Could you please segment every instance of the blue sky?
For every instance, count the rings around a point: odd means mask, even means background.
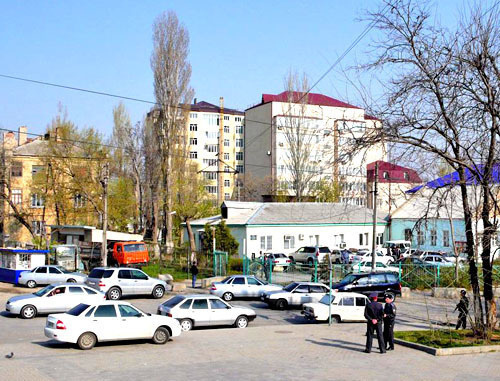
[[[167,10],[175,11],[190,33],[190,60],[193,70],[191,82],[197,99],[217,103],[220,95],[225,98],[225,106],[242,110],[260,101],[261,93],[278,93],[283,91],[283,78],[290,69],[308,73],[312,83],[319,78],[361,32],[368,23],[362,19],[366,9],[375,9],[380,3],[376,1],[286,1],[282,0],[264,1],[180,1],[4,1],[0,6],[0,74],[22,77],[150,100],[154,100],[151,69],[149,61],[152,48],[152,24],[156,16]],[[57,113],[59,103],[67,109],[68,117],[79,126],[93,126],[107,135],[112,129],[112,109],[120,100],[105,97],[0,78],[0,127],[11,129],[27,124],[30,132],[42,133]],[[360,104],[356,93],[338,71],[332,71],[313,91],[354,103]],[[341,64],[345,67],[362,58],[376,32],[372,31]],[[438,2],[435,13],[452,21],[458,13],[456,1],[447,0]],[[150,105],[123,100],[134,122],[140,120],[149,109]]]

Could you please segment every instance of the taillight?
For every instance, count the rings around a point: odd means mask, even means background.
[[[400,282],[399,285],[399,290],[402,291],[402,286]]]
[[[171,317],[172,317],[172,314],[171,313],[167,313],[166,316]]]
[[[65,330],[66,328],[65,324],[60,320],[58,320],[56,324],[56,329]]]
[[[279,262],[276,260],[272,262],[274,263],[272,264],[277,264]]]
[[[286,260],[287,263],[291,263],[291,260]]]
[[[105,285],[101,280],[98,285],[100,287],[105,287]]]
[[[212,290],[217,290],[215,285],[213,283],[211,289]]]

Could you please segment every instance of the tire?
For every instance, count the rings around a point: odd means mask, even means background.
[[[307,262],[308,266],[312,267],[314,264],[314,260],[312,258],[308,258]]]
[[[78,347],[82,350],[89,350],[93,348],[97,342],[97,338],[95,334],[91,332],[86,332],[82,334],[81,334],[77,342]]]
[[[117,287],[113,287],[107,291],[107,299],[110,300],[118,300],[121,298],[122,294],[121,290]]]
[[[296,263],[295,262],[295,260],[293,256],[290,256],[289,258],[292,264]]]
[[[246,328],[248,325],[248,319],[246,316],[242,315],[238,317],[235,322],[234,325],[236,328]]]
[[[169,341],[170,337],[170,333],[167,328],[163,327],[159,327],[155,332],[152,339],[155,344],[165,344]]]
[[[152,292],[152,294],[153,298],[158,299],[162,298],[164,296],[165,292],[165,290],[163,286],[158,285],[157,287],[156,285]]]
[[[222,297],[225,301],[231,301],[234,297],[233,293],[227,292],[223,294]]]
[[[26,305],[21,309],[20,314],[20,316],[24,319],[30,319],[34,318],[37,314],[37,308],[32,305]]]
[[[32,288],[36,287],[37,284],[36,283],[34,280],[29,280],[26,284],[28,288]]]
[[[332,323],[337,324],[341,322],[341,320],[340,316],[336,315],[332,315]]]
[[[193,325],[193,321],[190,319],[182,319],[180,322],[181,330],[184,332],[190,331],[192,329]]]
[[[71,278],[67,280],[67,283],[76,283],[76,280],[72,278]]]
[[[286,300],[284,299],[279,299],[276,303],[276,308],[280,310],[283,310],[287,308],[288,304]]]

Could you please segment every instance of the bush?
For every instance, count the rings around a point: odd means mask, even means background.
[[[243,272],[243,259],[241,258],[236,258],[233,257],[229,258],[229,270],[233,272]]]

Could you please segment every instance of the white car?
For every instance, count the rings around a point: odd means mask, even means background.
[[[446,260],[442,255],[438,254],[430,254],[434,252],[424,252],[420,257],[421,260],[427,264],[430,265],[434,266],[451,267],[455,266],[455,264],[451,262]]]
[[[265,291],[274,291],[283,289],[278,285],[269,284],[252,275],[234,275],[226,278],[220,282],[214,282],[211,287],[210,292],[211,294],[222,298],[226,301],[231,301],[234,297],[259,298]]]
[[[129,303],[122,301],[105,301],[98,304],[79,304],[66,313],[48,315],[44,332],[46,337],[62,342],[75,343],[83,350],[91,349],[98,342],[139,339],[152,339],[155,344],[165,344],[172,337],[180,336],[181,330],[178,320],[166,316],[154,315],[143,312]]]
[[[304,303],[315,302],[319,301],[325,294],[329,292],[329,287],[321,283],[307,282],[293,282],[279,291],[274,291],[266,292],[261,296],[261,300],[267,303],[271,307],[275,307],[279,309],[284,309],[288,306],[302,306]]]
[[[165,315],[177,319],[180,323],[182,331],[190,331],[193,327],[206,326],[211,326],[232,325],[238,328],[243,328],[247,327],[248,323],[256,318],[256,314],[254,310],[246,307],[234,306],[225,302],[219,297],[203,294],[199,295],[178,295],[171,298],[165,302],[159,305],[157,313],[160,315]]]
[[[372,259],[372,252],[370,251],[366,251],[362,250],[364,251],[360,251],[353,256],[353,263],[364,262],[370,262]],[[387,265],[394,262],[394,258],[391,256],[385,255],[380,251],[376,251],[376,262],[380,262],[386,265]]]
[[[58,265],[47,265],[45,266],[39,266],[30,271],[24,271],[19,274],[18,280],[18,284],[25,285],[30,288],[34,288],[38,285],[46,285],[60,282],[79,283],[84,283],[87,278],[85,274],[77,272],[70,272],[63,267]]]
[[[291,264],[291,260],[283,253],[265,253],[264,256],[265,256],[265,260],[272,261],[272,264],[273,268],[277,266],[283,267],[286,268],[290,266]]]
[[[355,273],[371,272],[372,270],[372,262],[370,261],[366,261],[364,262],[353,263],[352,266],[352,272]],[[390,272],[399,273],[399,267],[393,266],[389,266],[385,264],[380,262],[376,262],[375,272]]]
[[[332,322],[340,323],[342,321],[365,321],[364,312],[366,304],[369,303],[369,299],[364,295],[351,292],[334,292],[331,296],[331,309],[329,309],[329,296],[328,294],[322,297],[320,301],[316,303],[307,303],[303,305],[302,314],[308,319],[320,321],[327,321],[329,318],[329,310],[331,310]]]
[[[63,312],[67,311],[80,303],[93,304],[98,303],[105,300],[105,294],[83,285],[79,285],[72,283],[63,283],[50,285],[34,293],[30,294],[20,295],[12,297],[6,302],[6,311],[12,314],[20,315],[22,318],[29,319],[34,318],[37,314]]]

